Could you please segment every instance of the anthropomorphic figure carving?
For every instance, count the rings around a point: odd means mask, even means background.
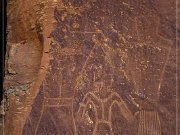
[[[111,89],[111,84],[112,86],[113,80],[112,75],[105,76],[111,79],[107,82],[100,81],[94,82],[93,87],[94,88],[93,91],[87,93],[84,97],[80,105],[77,116],[77,120],[78,118],[80,122],[81,121],[86,125],[93,125],[94,123],[94,128],[90,129],[94,131],[92,131],[92,135],[106,135],[104,134],[112,135],[114,134],[112,128],[112,121],[111,119],[113,114],[112,111],[112,107],[115,105],[117,105],[119,110],[120,110],[121,114],[118,114],[123,116],[125,120],[129,123],[133,122],[134,117],[133,116],[132,112],[131,112],[126,104],[123,100],[121,96],[116,92]],[[94,111],[94,116],[93,116],[89,113],[91,112]]]

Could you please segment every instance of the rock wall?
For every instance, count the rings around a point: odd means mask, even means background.
[[[88,0],[42,0],[9,0],[7,15],[8,19],[6,65],[6,74],[4,86],[6,92],[3,106],[5,110],[4,121],[4,131],[5,135],[97,135],[117,135],[121,134],[126,135],[172,135],[177,133],[177,123],[179,120],[176,113],[178,108],[177,97],[177,85],[176,78],[180,71],[177,67],[177,51],[179,51],[176,38],[179,34],[179,30],[176,22],[176,1],[162,0]]]

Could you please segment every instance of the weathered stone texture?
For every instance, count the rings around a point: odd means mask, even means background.
[[[176,46],[176,35],[179,31],[175,24],[176,20],[175,16],[176,4],[175,0],[112,0],[51,0],[42,2],[33,0],[34,4],[29,3],[26,10],[33,14],[26,14],[34,19],[32,23],[38,26],[35,28],[31,26],[24,16],[23,24],[27,27],[11,32],[12,36],[16,32],[25,33],[26,28],[31,28],[32,34],[27,34],[27,41],[23,42],[15,41],[16,44],[12,44],[7,61],[7,70],[10,75],[6,75],[15,77],[6,84],[12,86],[11,81],[17,81],[25,84],[33,81],[27,94],[19,95],[22,110],[18,111],[12,108],[19,106],[15,104],[8,112],[7,123],[5,129],[7,135],[76,135],[175,135],[176,133],[176,90],[176,75],[178,75],[180,70],[176,68],[176,52],[178,49]],[[31,12],[27,9],[37,4],[41,5]],[[18,125],[17,129],[8,130],[8,125],[14,128]],[[17,97],[13,97],[11,101],[15,101]],[[14,115],[13,110],[20,114]],[[37,17],[42,15],[42,20]],[[41,43],[44,47],[41,51]],[[13,38],[8,41],[14,41]],[[13,25],[9,22],[9,26]],[[17,116],[17,120],[13,119]],[[13,121],[11,125],[10,120]],[[24,56],[25,58],[19,57]]]

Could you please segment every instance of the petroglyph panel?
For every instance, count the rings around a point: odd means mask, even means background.
[[[171,73],[175,71],[173,65],[172,59],[175,60],[175,55],[171,55],[175,49],[173,41],[159,34],[159,28],[161,25],[162,16],[159,15],[155,9],[149,7],[154,2],[131,0],[62,0],[58,0],[53,10],[56,25],[50,36],[53,38],[51,45],[51,58],[46,76],[43,82],[39,93],[35,100],[30,114],[26,121],[22,135],[117,135],[164,135],[167,126],[174,127],[171,123],[165,119],[165,115],[170,115],[170,122],[176,119],[171,115],[171,111],[175,112],[175,107],[170,111],[161,101],[166,99],[170,95],[172,100],[167,100],[168,104],[176,103],[172,96],[173,91],[168,91],[174,83],[169,84],[167,71],[169,67]],[[163,91],[166,85],[170,85],[168,90]],[[175,134],[175,130],[172,130],[168,135]],[[33,113],[38,110],[37,114]]]

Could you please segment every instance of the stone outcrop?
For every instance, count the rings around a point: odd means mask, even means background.
[[[7,37],[6,72],[4,87],[6,91],[4,108],[6,109],[4,120],[4,131],[5,135],[103,135],[172,135],[177,133],[177,123],[179,120],[176,113],[178,108],[177,98],[177,83],[176,78],[180,71],[177,67],[178,58],[176,59],[178,49],[176,39],[179,33],[176,21],[176,1],[162,0],[85,0],[48,0],[44,1],[38,0],[10,0],[8,4],[8,26]]]

